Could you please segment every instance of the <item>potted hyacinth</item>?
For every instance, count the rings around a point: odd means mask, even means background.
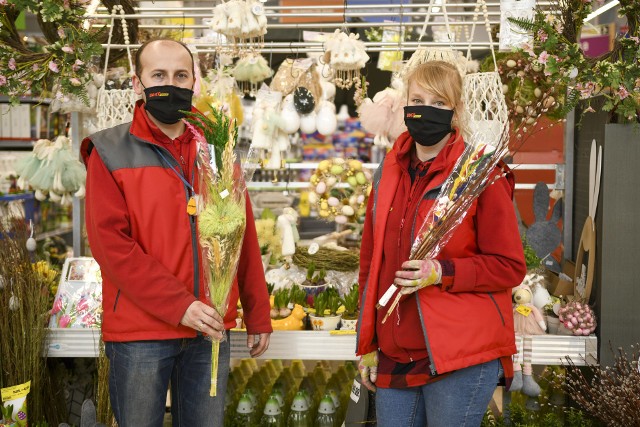
[[[333,288],[328,288],[315,296],[314,305],[315,313],[310,314],[311,323],[313,330],[326,330],[328,331],[337,329],[337,327],[341,319],[341,315],[337,313],[337,312],[340,307],[340,298],[337,291]]]
[[[359,288],[357,282],[351,286],[351,287],[340,300],[340,301],[344,308],[344,312],[342,313],[342,317],[341,324],[342,322],[341,330],[355,330],[356,325],[359,313]]]

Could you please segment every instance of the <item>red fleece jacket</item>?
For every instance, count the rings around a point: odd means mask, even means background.
[[[454,264],[454,276],[449,287],[431,286],[418,291],[399,304],[399,311],[382,328],[378,319],[386,312],[376,310],[375,304],[392,282],[387,279],[393,276],[398,264],[407,259],[411,242],[406,242],[407,236],[415,236],[435,197],[424,197],[430,190],[437,195],[438,188],[449,175],[457,159],[464,149],[464,142],[458,133],[453,135],[451,141],[436,157],[424,177],[418,179],[428,181],[420,195],[417,211],[407,213],[404,226],[413,231],[409,234],[392,232],[387,228],[393,211],[405,209],[411,201],[397,199],[397,193],[408,195],[411,185],[406,166],[408,162],[406,158],[414,142],[408,133],[403,133],[383,162],[380,182],[371,192],[363,233],[360,270],[361,300],[362,310],[358,328],[358,354],[366,354],[378,348],[395,361],[405,363],[427,355],[431,359],[432,370],[444,373],[496,359],[502,357],[508,377],[511,370],[510,355],[516,352],[514,337],[510,289],[521,282],[526,272],[526,268],[512,200],[512,187],[506,179],[501,178],[483,191],[470,208],[466,216],[437,258]],[[401,239],[396,251],[390,251],[387,239],[391,232]]]
[[[93,255],[101,267],[103,282],[103,337],[105,341],[131,341],[194,337],[197,332],[179,323],[188,306],[197,299],[208,303],[203,284],[200,254],[194,219],[186,214],[187,200],[184,184],[172,170],[161,166],[145,164],[149,160],[136,157],[141,153],[149,157],[149,149],[154,146],[162,147],[167,141],[157,141],[158,129],[147,119],[143,105],[140,101],[136,107],[127,138],[142,147],[132,151],[127,166],[108,170],[102,155],[113,155],[108,146],[102,150],[93,147],[92,135],[84,140],[81,149],[87,168],[86,224],[88,237]],[[246,203],[247,225],[236,280],[233,286],[228,309],[225,318],[225,328],[234,327],[237,314],[236,306],[239,295],[242,302],[248,333],[272,332],[269,314],[270,307],[250,201],[247,194]],[[172,142],[183,144],[176,147],[191,164],[185,165],[187,169],[195,167],[195,141],[183,135]],[[165,147],[165,156],[172,156],[175,147]],[[114,132],[114,128],[102,132]]]

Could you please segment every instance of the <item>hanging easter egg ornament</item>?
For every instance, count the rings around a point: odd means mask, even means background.
[[[30,236],[27,240],[26,243],[26,247],[29,252],[34,252],[36,249],[37,245],[36,241],[33,236],[34,236],[34,230],[33,223],[30,219],[29,225],[30,223],[30,228],[31,232]]]
[[[312,188],[309,200],[314,203],[321,219],[342,224],[355,221],[365,214],[368,196],[371,190],[371,172],[365,169],[359,160],[346,160],[342,158],[322,160],[309,180]]]
[[[315,101],[313,96],[311,92],[306,88],[300,86],[295,89],[294,94],[294,105],[297,112],[301,114],[308,114],[312,112],[315,108]]]

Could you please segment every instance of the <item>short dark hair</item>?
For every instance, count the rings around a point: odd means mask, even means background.
[[[180,41],[166,37],[161,38],[157,38],[149,40],[143,43],[137,51],[135,57],[135,73],[139,77],[142,70],[141,59],[142,54],[144,50],[150,43],[162,41],[174,42],[182,46],[186,49],[190,56],[192,61],[192,73],[195,79],[195,63],[194,59],[193,54],[189,48],[186,44]]]

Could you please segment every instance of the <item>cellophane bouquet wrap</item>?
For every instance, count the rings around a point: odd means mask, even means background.
[[[506,104],[502,94],[491,93],[492,100],[488,100],[487,92],[478,91],[477,79],[490,80],[489,87],[498,86],[492,82],[494,73],[477,73],[465,77],[463,93],[467,109],[465,118],[469,131],[464,150],[456,162],[452,171],[443,184],[435,202],[430,209],[418,230],[410,252],[409,260],[434,259],[446,245],[458,226],[464,219],[471,205],[486,187],[498,179],[502,175],[495,172],[498,162],[508,153],[509,128]],[[391,290],[380,299],[379,306],[385,306],[398,287],[392,285]],[[391,313],[398,303],[402,294],[401,290],[388,310],[384,320]],[[480,74],[492,74],[484,77]]]
[[[212,305],[221,316],[225,315],[233,282],[236,275],[246,225],[245,184],[241,166],[237,164],[234,149],[237,139],[237,125],[222,110],[211,108],[214,114],[210,117],[197,113],[189,113],[186,119],[187,125],[193,129],[198,143],[197,155],[199,182],[198,212],[196,216],[204,270],[205,289]],[[212,362],[210,396],[217,396],[217,383],[218,359],[220,342],[212,339]]]

